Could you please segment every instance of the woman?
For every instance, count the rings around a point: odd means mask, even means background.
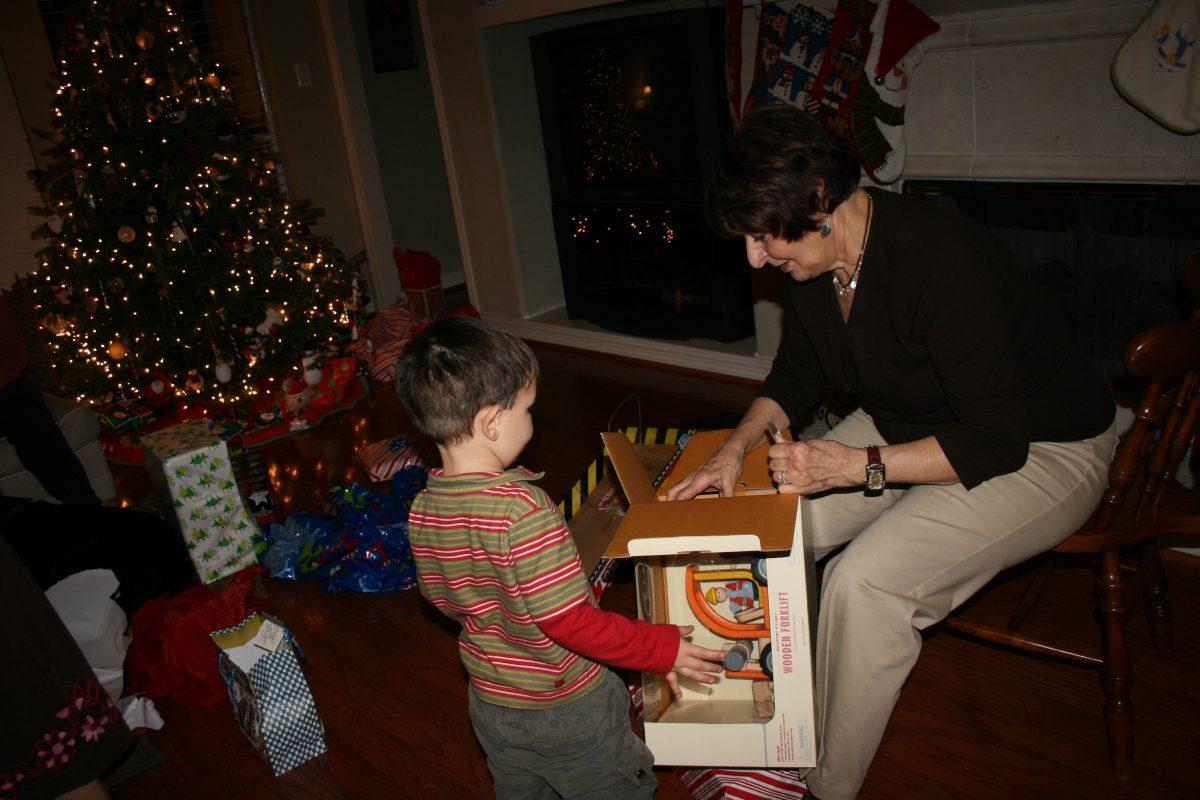
[[[772,445],[769,463],[781,492],[811,495],[811,540],[818,559],[846,545],[825,567],[816,641],[816,693],[821,752],[807,785],[821,800],[853,799],[862,784],[902,685],[920,653],[920,630],[943,619],[998,572],[1055,546],[1084,522],[1098,501],[1115,444],[1114,406],[1105,384],[1085,361],[1065,320],[1052,308],[1000,243],[973,223],[922,200],[858,187],[858,160],[844,141],[798,109],[777,103],[747,112],[709,186],[709,211],[719,232],[744,238],[752,268],[775,267],[789,275],[783,336],[772,370],[743,419],[712,459],[674,489],[670,499],[686,499],[711,486],[731,494],[745,452],[763,442],[769,422],[781,427],[800,420],[815,404],[825,380],[856,397],[861,406],[820,440]]]

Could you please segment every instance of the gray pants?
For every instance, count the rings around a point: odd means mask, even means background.
[[[1031,444],[1026,465],[1017,472],[994,478],[967,492],[960,484],[889,489],[878,497],[867,497],[861,490],[828,493],[811,499],[811,534],[818,559],[848,541],[846,548],[825,566],[816,640],[816,708],[821,741],[817,768],[808,775],[808,786],[823,800],[851,800],[856,796],[873,759],[902,686],[918,657],[922,640],[919,631],[942,620],[999,572],[1056,546],[1085,522],[1099,500],[1116,440],[1115,426],[1097,437],[1080,442]],[[868,414],[858,409],[824,437],[856,448],[884,442]]]
[[[652,771],[653,755],[632,731],[629,718],[630,696],[622,680],[607,669],[603,681],[587,695],[565,705],[544,709],[512,709],[482,701],[472,687],[469,691],[469,714],[477,737],[486,754],[488,768],[493,777],[495,796],[500,800],[533,800],[576,797],[580,800],[628,800],[653,797],[658,782]]]

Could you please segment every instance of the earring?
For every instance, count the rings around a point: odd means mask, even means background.
[[[832,230],[832,229],[828,221],[825,221],[820,229],[820,234],[823,239],[829,236]]]

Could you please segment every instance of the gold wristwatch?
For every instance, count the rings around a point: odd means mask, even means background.
[[[875,445],[866,446],[867,462],[865,480],[865,491],[869,493],[881,492],[886,487],[886,469],[881,460],[879,447]]]

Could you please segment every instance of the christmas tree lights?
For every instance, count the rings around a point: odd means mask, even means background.
[[[234,404],[255,397],[267,376],[299,373],[301,362],[349,335],[365,295],[362,278],[328,239],[311,234],[309,227],[320,212],[305,202],[289,202],[278,189],[276,155],[240,124],[220,66],[188,38],[182,18],[168,4],[154,0],[92,0],[72,16],[57,55],[59,84],[53,106],[54,131],[43,135],[52,142],[47,169],[31,173],[47,205],[34,211],[47,220],[33,234],[48,241],[38,255],[39,269],[18,281],[17,291],[29,291],[40,314],[61,384],[82,399],[169,393],[206,404]]]

